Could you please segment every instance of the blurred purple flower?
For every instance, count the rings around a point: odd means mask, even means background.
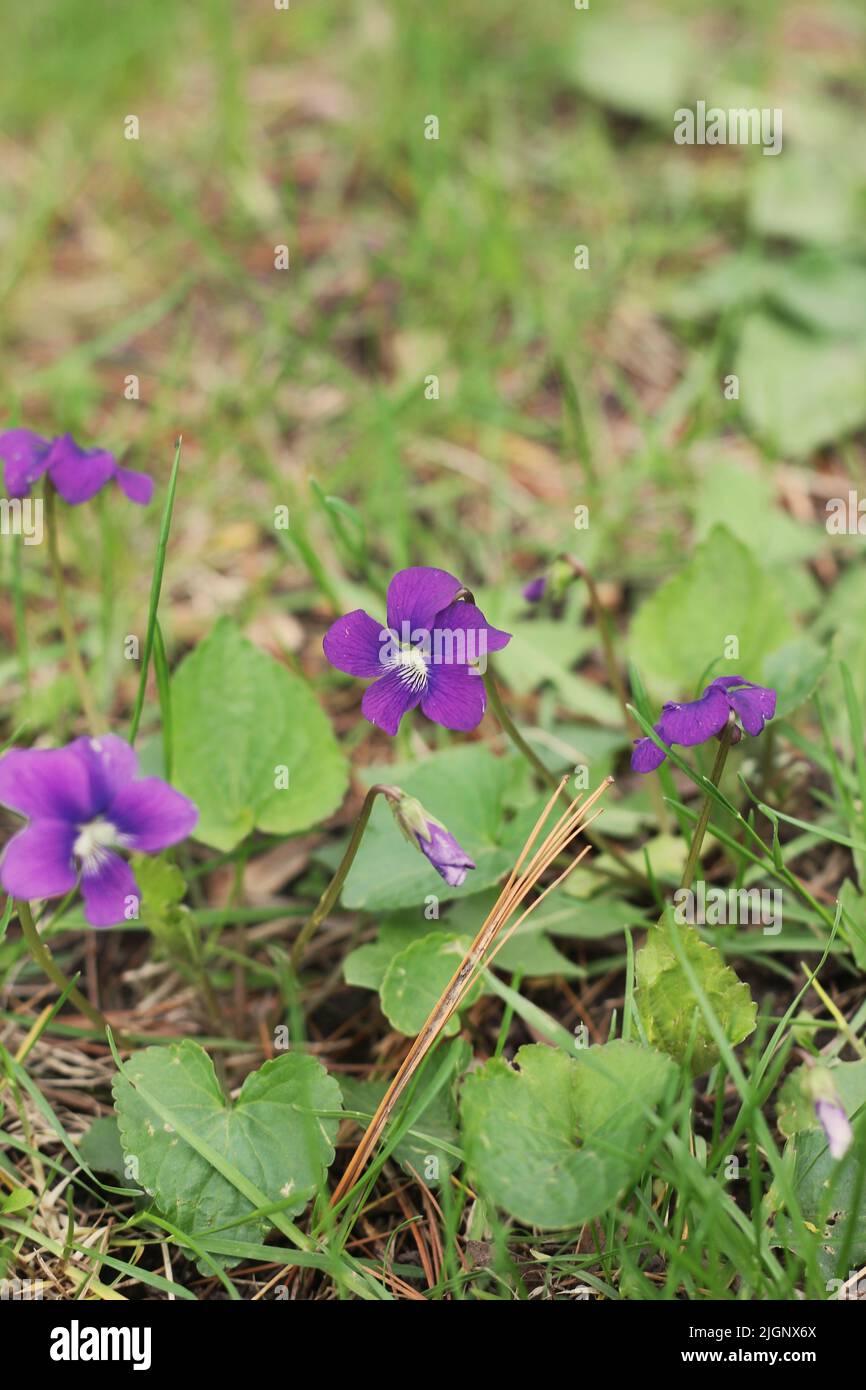
[[[147,475],[120,467],[112,453],[99,449],[86,450],[80,447],[69,434],[47,440],[31,431],[19,428],[0,433],[0,456],[5,462],[4,479],[7,492],[11,498],[28,496],[32,486],[46,472],[59,495],[70,505],[78,505],[88,500],[113,478],[129,500],[145,506],[152,496],[153,482]]]
[[[199,818],[194,804],[158,777],[137,778],[138,758],[128,743],[114,734],[94,738],[80,738],[56,750],[10,750],[0,760],[0,803],[28,818],[29,824],[10,840],[0,861],[0,882],[7,893],[22,900],[57,898],[74,889],[79,876],[86,918],[93,927],[112,926],[137,915],[138,888],[130,866],[115,851],[119,848],[152,855],[186,838]]]
[[[853,1134],[850,1122],[841,1104],[828,1099],[818,1099],[815,1103],[816,1114],[827,1139],[830,1153],[834,1159],[841,1159],[847,1152],[853,1140]]]
[[[323,649],[328,660],[335,668],[357,677],[378,677],[364,693],[361,712],[372,723],[393,737],[404,714],[419,704],[427,718],[451,730],[471,730],[481,722],[486,706],[486,692],[481,676],[488,652],[500,650],[510,641],[510,635],[489,625],[476,604],[455,599],[462,588],[459,580],[449,573],[435,568],[411,567],[394,574],[387,592],[387,627],[359,608],[338,619],[323,637]]]
[[[776,692],[736,676],[723,676],[717,678],[706,687],[699,699],[691,702],[666,702],[659,721],[653,728],[664,742],[670,745],[695,746],[722,732],[733,710],[748,735],[757,736],[775,712]],[[636,741],[631,764],[633,771],[648,773],[665,761],[666,753],[647,736]],[[739,730],[735,727],[735,742],[739,737]]]
[[[532,580],[523,588],[522,593],[524,599],[528,602],[534,604],[539,602],[544,598],[547,586],[547,577],[543,575]]]

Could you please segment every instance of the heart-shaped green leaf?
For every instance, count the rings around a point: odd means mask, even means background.
[[[277,1206],[288,1216],[299,1214],[323,1182],[334,1153],[337,1119],[322,1116],[341,1109],[340,1086],[311,1055],[289,1052],[269,1061],[246,1079],[234,1104],[224,1098],[209,1055],[190,1039],[177,1045],[150,1047],[133,1055],[112,1084],[126,1166],[166,1216],[190,1234],[203,1236],[231,1224],[225,1235],[234,1241],[258,1240],[276,1223],[265,1216],[249,1215],[262,1206]]]
[[[415,1036],[421,1029],[439,998],[459,966],[470,943],[469,938],[456,937],[446,932],[432,932],[421,937],[397,953],[389,963],[381,987],[380,994],[382,1009],[392,1026],[408,1036]],[[455,1033],[459,1027],[459,1019],[456,1013],[445,1027],[445,1034]],[[482,990],[479,981],[468,992],[465,1004],[473,1002]]]
[[[670,1060],[638,1045],[620,1040],[587,1049],[573,1059],[557,1049],[535,1044],[519,1048],[513,1067],[498,1057],[464,1080],[461,1103],[463,1142],[469,1170],[480,1190],[516,1219],[547,1229],[579,1224],[603,1212],[640,1174],[645,1162],[642,1150],[652,1127],[651,1111],[659,1104],[676,1070]]]
[[[696,1076],[706,1073],[719,1059],[718,1047],[672,941],[668,911],[651,931],[636,958],[637,1004],[649,1043],[681,1062],[690,1054],[692,1071]],[[731,1044],[736,1045],[755,1031],[756,1007],[748,987],[726,963],[716,947],[701,939],[694,927],[684,925],[677,928],[681,946],[707,999]]]
[[[695,687],[713,663],[712,675],[737,674],[759,681],[764,659],[793,635],[781,590],[773,578],[763,571],[749,549],[723,526],[715,526],[706,539],[696,547],[688,563],[641,605],[632,624],[630,640],[632,658],[655,693],[668,700],[682,694],[691,698]],[[737,659],[724,660],[732,637],[738,641]]]
[[[230,851],[254,828],[282,836],[304,830],[331,814],[341,802],[348,780],[347,763],[326,718],[305,682],[246,640],[230,620],[222,618],[204,641],[181,663],[172,680],[174,780],[179,789],[195,801],[201,814],[195,837],[219,850]]]

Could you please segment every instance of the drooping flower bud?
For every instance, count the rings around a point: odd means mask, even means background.
[[[418,848],[449,886],[458,887],[464,882],[468,871],[476,867],[455,838],[443,825],[426,811],[420,801],[395,789],[397,794],[387,798],[400,830],[407,840]]]
[[[826,1136],[830,1153],[834,1159],[842,1159],[853,1142],[853,1130],[833,1081],[832,1074],[826,1067],[816,1066],[809,1068],[803,1080],[803,1089],[814,1104],[816,1116]]]

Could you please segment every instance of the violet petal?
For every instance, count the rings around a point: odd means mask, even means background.
[[[86,769],[90,784],[89,819],[105,811],[119,790],[136,776],[138,769],[138,756],[126,739],[114,734],[104,734],[97,737],[84,736],[73,741],[68,747],[81,761]]]
[[[427,718],[450,730],[467,731],[474,729],[482,721],[486,706],[486,693],[483,678],[470,667],[453,665],[433,665],[429,669],[427,686],[422,695],[421,702],[422,711]]]
[[[434,659],[450,656],[451,660],[444,663],[465,665],[478,660],[484,661],[487,653],[498,651],[507,646],[511,639],[511,634],[490,625],[479,608],[474,604],[467,602],[455,602],[436,614],[431,643]]]
[[[0,880],[7,894],[25,901],[58,897],[72,890],[76,882],[76,872],[73,859],[73,847],[77,831],[71,821],[38,819],[15,835],[7,844],[0,866]]]
[[[416,835],[418,846],[427,859],[449,886],[458,887],[463,883],[469,870],[475,869],[476,865],[465,852],[453,835],[435,822],[427,822],[431,839],[426,839],[421,835]]]
[[[140,899],[139,889],[130,866],[116,854],[109,851],[102,855],[97,866],[90,872],[82,871],[81,886],[87,922],[94,927],[106,927],[135,919],[137,912],[126,914],[131,899]]]
[[[128,499],[136,504],[145,506],[150,502],[154,488],[153,479],[143,472],[127,469],[119,466],[115,468],[114,478],[121,490]]]
[[[390,643],[390,634],[364,610],[356,609],[342,616],[331,625],[323,640],[323,649],[328,660],[335,668],[353,676],[368,677],[381,675],[383,670],[382,651]]]
[[[85,450],[68,434],[54,441],[48,466],[51,479],[61,497],[70,505],[78,505],[90,499],[113,477],[116,469],[116,462],[113,455],[101,449]]]
[[[29,818],[79,821],[87,819],[91,810],[91,789],[86,767],[70,748],[45,750],[10,749],[0,760],[0,803]]]
[[[198,820],[198,810],[194,803],[160,778],[148,777],[127,783],[116,795],[107,810],[106,817],[124,837],[124,844],[137,852],[156,853],[185,839],[193,830]]]
[[[694,746],[707,740],[723,728],[729,717],[728,699],[718,686],[708,686],[698,700],[690,702],[669,702],[664,705],[657,729],[660,735],[666,743],[684,746]]]
[[[452,603],[461,586],[460,580],[448,572],[432,567],[410,567],[397,572],[390,581],[387,596],[387,611],[388,627],[394,632],[401,643],[410,642],[414,645],[418,639],[411,634],[431,632],[437,614]]]
[[[644,737],[635,741],[631,762],[632,770],[639,773],[647,773],[656,769],[665,759],[667,755],[650,737]]]
[[[0,433],[0,456],[5,462],[4,477],[5,488],[10,497],[23,497],[29,494],[31,486],[47,470],[52,443],[31,431],[19,428]]]
[[[818,1099],[815,1104],[816,1114],[827,1138],[830,1154],[835,1159],[843,1158],[853,1141],[853,1132],[848,1118],[842,1106],[825,1099]]]
[[[753,736],[760,735],[766,721],[773,718],[776,706],[776,691],[756,685],[751,685],[747,688],[727,691],[727,699],[730,707],[734,709],[747,733]]]
[[[362,700],[362,712],[365,718],[391,736],[396,735],[402,716],[417,706],[421,699],[421,688],[412,688],[404,678],[403,671],[399,668],[390,671],[367,687]]]

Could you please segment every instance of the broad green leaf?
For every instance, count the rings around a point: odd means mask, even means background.
[[[829,666],[830,653],[807,638],[801,638],[789,643],[767,657],[764,667],[764,682],[776,691],[777,698],[775,719],[786,717],[812,696]]]
[[[706,1019],[672,943],[668,909],[658,925],[652,928],[636,957],[636,1002],[648,1042],[681,1063],[690,1055],[693,1075],[703,1075],[719,1060],[719,1052]],[[725,962],[717,948],[702,940],[694,928],[684,925],[677,928],[680,942],[703,990],[731,1045],[739,1044],[755,1030],[756,1008],[748,987]]]
[[[810,153],[793,156],[785,150],[780,157],[764,158],[756,162],[749,209],[749,223],[762,235],[831,248],[849,241],[862,226],[857,172],[843,159]]]
[[[113,1115],[96,1117],[78,1144],[80,1153],[93,1172],[109,1174],[119,1181],[128,1186],[130,1182],[125,1171],[123,1152],[120,1139],[117,1117]]]
[[[749,315],[744,325],[735,364],[740,386],[740,405],[749,428],[770,448],[790,458],[804,458],[823,445],[840,442],[866,422],[866,348],[863,344],[842,342],[812,336],[762,314]]]
[[[396,954],[389,963],[380,990],[381,1007],[393,1027],[408,1036],[415,1036],[421,1029],[439,998],[455,973],[470,943],[470,938],[456,937],[447,932],[432,932],[423,936]],[[481,980],[470,989],[463,1006],[473,1003],[481,991]],[[444,1031],[446,1035],[456,1033],[459,1028],[459,1012],[451,1018]]]
[[[579,627],[547,619],[509,622],[513,642],[501,652],[496,654],[496,669],[511,690],[519,694],[527,694],[549,683],[569,707],[584,718],[590,718],[608,726],[622,724],[622,710],[615,696],[599,684],[579,675],[572,669],[579,659],[599,643],[593,628]]]
[[[727,529],[754,554],[764,567],[791,563],[808,558],[829,544],[825,529],[795,521],[779,506],[770,480],[762,474],[734,465],[720,463],[708,470],[701,481],[696,500],[696,537],[702,540],[722,516]]]
[[[606,1211],[641,1174],[645,1161],[643,1150],[651,1131],[651,1112],[659,1105],[676,1070],[667,1058],[632,1043],[617,1041],[583,1050],[575,1058],[541,1044],[520,1047],[513,1067],[501,1058],[493,1059],[465,1079],[460,1100],[463,1142],[470,1178],[484,1195],[519,1221],[549,1230],[582,1223]]]
[[[496,758],[483,744],[472,744],[443,751],[408,769],[400,767],[389,769],[388,781],[396,782],[448,828],[476,864],[461,888],[450,888],[422,855],[400,834],[390,810],[378,798],[359,850],[343,888],[342,901],[345,908],[385,912],[425,902],[431,895],[441,902],[452,898],[467,897],[496,883],[511,868],[544,801],[539,801],[533,809],[506,820],[506,799],[520,765],[511,757]]]
[[[866,337],[866,268],[858,263],[827,255],[808,255],[791,262],[776,263],[772,292],[773,300],[787,313],[795,317],[808,327],[833,335],[859,337]]]
[[[655,694],[661,698],[693,697],[696,686],[712,663],[716,663],[710,675],[737,674],[759,681],[766,657],[794,635],[778,581],[762,570],[749,549],[720,524],[695,549],[687,564],[642,604],[633,621],[630,639],[631,656]],[[736,636],[740,650],[737,659],[725,662],[726,642]]]
[[[337,809],[347,785],[347,764],[326,717],[305,682],[246,640],[230,620],[222,618],[204,641],[181,663],[171,683],[174,730],[174,782],[198,805],[201,818],[194,837],[219,850],[230,851],[253,829],[285,836],[309,828]]]
[[[581,90],[605,106],[626,114],[664,122],[673,136],[674,112],[687,88],[694,55],[683,27],[665,22],[657,16],[648,22],[633,18],[599,16],[576,26],[576,50],[575,77]]]
[[[339,1111],[341,1102],[339,1085],[312,1056],[289,1052],[269,1061],[247,1077],[233,1104],[223,1096],[210,1056],[197,1044],[188,1039],[179,1044],[148,1048],[133,1055],[112,1082],[125,1161],[136,1160],[137,1180],[154,1198],[159,1209],[190,1234],[205,1234],[237,1220],[228,1235],[235,1240],[260,1240],[274,1223],[265,1216],[250,1217],[254,1203],[196,1147],[197,1142],[223,1160],[288,1216],[300,1213],[320,1188],[332,1159],[338,1120],[317,1113]]]
[[[643,911],[625,900],[617,898],[598,897],[593,899],[551,907],[548,913],[541,909],[543,925],[553,934],[579,939],[602,939],[615,935],[622,935],[626,926],[645,926]]]
[[[382,922],[376,940],[365,944],[348,953],[343,962],[343,973],[346,983],[351,986],[379,990],[390,962],[397,953],[422,936],[427,929],[427,924],[396,918]]]

